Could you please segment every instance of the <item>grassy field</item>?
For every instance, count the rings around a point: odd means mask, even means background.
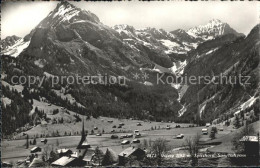
[[[121,146],[120,142],[124,139],[110,139],[111,135],[110,131],[115,129],[118,136],[128,134],[124,132],[129,132],[133,133],[133,130],[139,129],[142,136],[139,138],[141,142],[145,139],[153,141],[158,138],[162,138],[166,139],[170,148],[177,148],[183,146],[185,143],[185,138],[196,135],[197,133],[201,134],[201,129],[205,127],[188,127],[189,124],[179,124],[183,128],[175,128],[176,124],[174,123],[146,122],[135,120],[120,119],[101,117],[97,119],[92,118],[89,120],[85,121],[85,130],[89,131],[97,127],[100,129],[95,130],[95,134],[99,132],[104,129],[106,133],[101,136],[92,135],[88,135],[87,138],[93,149],[98,146],[104,151],[108,148],[110,148],[118,154],[126,148],[133,145],[133,144]],[[33,148],[33,145],[29,147],[29,149],[25,149],[25,145],[26,141],[24,136],[18,133],[17,138],[22,138],[24,139],[10,140],[6,140],[2,141],[2,160],[9,162],[14,162],[25,159],[30,153],[30,149]],[[59,130],[60,133],[64,132],[75,131],[81,132],[82,126],[82,122],[75,123],[55,124],[54,125],[50,124],[44,125],[46,126],[39,125],[26,132],[31,138],[35,135],[44,134]],[[49,145],[54,147],[54,149],[63,148],[69,148],[74,151],[80,140],[80,135],[75,136],[47,137],[48,141],[46,145],[40,142],[41,138],[37,138],[37,142],[36,146],[42,147],[43,148]],[[220,138],[231,132],[225,127],[225,130],[218,133],[216,138]],[[209,141],[209,135],[202,135],[201,141]],[[184,139],[175,139],[175,136],[180,133],[184,134]],[[124,123],[123,128],[112,128],[113,125],[119,126],[119,123]],[[171,126],[170,130],[165,129],[167,125]],[[151,127],[155,128],[156,125],[157,130],[151,130]],[[140,122],[143,126],[136,126]],[[131,141],[134,138],[125,138]],[[57,141],[59,142],[59,146],[57,146]],[[107,121],[114,121],[111,123]]]
[[[94,135],[88,135],[87,139],[91,146],[93,151],[96,146],[98,146],[104,151],[108,148],[110,148],[118,154],[126,148],[134,145],[132,144],[122,146],[120,143],[123,139],[111,139],[112,131],[119,136],[131,133],[135,130],[139,130],[142,136],[139,138],[142,142],[144,139],[153,141],[158,138],[163,138],[167,140],[169,146],[174,154],[186,152],[182,150],[177,149],[185,145],[185,139],[198,133],[201,134],[201,129],[205,127],[189,127],[190,124],[182,124],[159,122],[144,121],[128,119],[120,119],[105,117],[93,118],[87,119],[81,115],[78,116],[84,120],[85,129],[90,134],[93,129],[94,131]],[[76,122],[76,118],[73,116],[75,112],[67,110],[59,106],[51,105],[47,102],[34,100],[33,106],[38,108],[40,110],[44,110],[48,118],[58,120],[63,117],[64,123],[60,124],[55,124],[45,122],[33,127],[29,130],[16,134],[12,140],[2,140],[2,161],[12,162],[16,162],[19,160],[24,160],[30,153],[30,149],[35,146],[31,145],[29,149],[25,149],[26,138],[25,134],[29,135],[31,142],[34,137],[38,137],[36,146],[43,148],[49,147],[54,149],[63,148],[68,148],[75,151],[80,139],[80,133],[82,129],[82,122]],[[232,146],[231,141],[237,130],[233,129],[232,125],[228,127],[221,124],[216,127],[223,127],[225,131],[219,131],[216,135],[216,140],[210,140],[209,135],[202,135],[200,141],[208,143],[209,142],[220,142],[221,144],[217,146],[212,146],[209,148],[205,148],[205,150],[216,152],[232,152],[231,148]],[[48,143],[45,145],[39,141],[47,135]],[[184,134],[184,139],[176,139],[175,136],[179,134]],[[53,133],[55,133],[59,132],[60,137],[52,137]],[[58,109],[60,110],[57,114],[53,115],[53,110]],[[124,123],[123,128],[118,128],[120,123]],[[95,134],[104,132],[101,136],[96,136]],[[73,136],[64,136],[65,132]],[[179,124],[182,128],[174,128]],[[171,127],[171,129],[166,129],[167,125]],[[126,138],[131,141],[134,138]],[[259,123],[255,127],[259,127]],[[137,125],[141,122],[141,126]],[[116,129],[112,127],[116,125]],[[211,128],[208,128],[209,132]],[[93,128],[97,127],[97,129]]]

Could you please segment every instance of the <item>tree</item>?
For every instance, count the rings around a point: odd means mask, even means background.
[[[29,147],[29,135],[27,133],[26,140],[26,149],[30,148]]]
[[[42,159],[45,161],[49,160],[51,148],[50,145],[46,145],[43,149],[42,155]]]
[[[100,165],[101,165],[101,163],[103,159],[103,153],[99,148],[98,146],[97,146],[94,151],[93,160],[99,163],[97,164]]]
[[[154,154],[155,158],[156,156],[157,164],[160,166],[162,162],[163,157],[163,153],[164,155],[169,149],[167,143],[167,141],[166,140],[162,138],[159,138],[155,140],[151,147],[151,152],[153,156]]]
[[[34,138],[33,143],[33,145],[36,145],[37,141],[36,143],[36,138]]]
[[[198,164],[198,160],[197,155],[199,150],[198,146],[199,148],[199,140],[201,136],[199,135],[201,134],[196,133],[198,134],[193,137],[190,137],[186,139],[186,144],[188,148],[188,151],[191,157],[191,166],[196,166]]]
[[[49,157],[49,161],[52,162],[58,159],[59,157],[59,156],[55,151],[54,153],[53,148],[50,152]]]
[[[244,110],[243,109],[240,113],[242,119],[243,121],[245,117],[244,113]]]
[[[58,148],[61,143],[57,138],[56,143],[56,145]]]
[[[211,139],[215,139],[215,135],[217,132],[217,128],[216,127],[212,127],[211,129],[210,136]]]
[[[215,139],[215,132],[211,131],[210,135],[209,135],[211,139]]]
[[[239,128],[241,125],[240,124],[240,120],[238,116],[239,115],[236,115],[234,121],[234,123],[233,123],[235,127],[235,128]]]
[[[116,162],[115,158],[115,154],[114,154],[108,149],[107,149],[102,161],[102,166],[107,166],[111,165]]]

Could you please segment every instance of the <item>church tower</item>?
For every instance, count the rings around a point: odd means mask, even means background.
[[[82,124],[81,139],[77,147],[78,158],[84,158],[85,155],[87,151],[87,149],[91,147],[89,143],[88,143],[86,139],[86,135],[84,127],[84,116],[83,119]]]

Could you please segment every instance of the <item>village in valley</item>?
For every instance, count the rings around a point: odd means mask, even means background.
[[[17,135],[18,139],[9,141],[4,140],[3,144],[6,146],[3,149],[4,153],[2,161],[2,164],[7,167],[80,167],[117,166],[172,165],[186,166],[186,164],[203,165],[204,161],[208,159],[213,155],[219,159],[228,159],[224,157],[229,155],[241,159],[248,157],[247,155],[242,155],[237,157],[233,150],[233,145],[230,138],[235,138],[238,131],[242,132],[246,129],[234,129],[234,126],[229,126],[220,124],[208,123],[204,126],[198,126],[195,124],[178,124],[170,122],[160,122],[142,121],[130,119],[115,119],[104,117],[99,117],[95,123],[100,126],[95,126],[89,131],[88,122],[94,122],[82,116],[82,121],[78,123],[78,128],[82,131],[76,131],[79,135],[72,135],[67,131],[64,136],[47,137],[39,134],[32,135],[30,131],[28,133],[21,133]],[[258,157],[259,153],[259,141],[257,136],[241,136],[238,142],[246,144],[245,151],[249,152],[249,156],[253,158]],[[259,121],[250,126],[250,130],[259,128]],[[226,161],[229,166],[231,161]],[[208,157],[196,157],[206,155]],[[245,128],[249,130],[249,125]],[[8,158],[9,151],[11,157]],[[249,160],[254,162],[254,158]],[[101,124],[106,125],[102,128]],[[37,126],[44,127],[42,124]],[[223,166],[226,166],[224,161]],[[212,165],[217,164],[213,162]],[[110,128],[105,131],[109,126]]]

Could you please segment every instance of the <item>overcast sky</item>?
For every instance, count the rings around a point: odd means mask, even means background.
[[[260,7],[258,2],[199,2],[176,2],[172,1],[158,2],[138,2],[140,1],[132,2],[69,2],[80,8],[88,10],[97,15],[103,23],[109,26],[113,26],[117,24],[126,24],[134,26],[136,28],[152,27],[164,29],[168,31],[172,31],[176,29],[181,28],[186,30],[190,28],[198,25],[207,23],[210,19],[218,19],[229,24],[233,28],[239,32],[246,34],[258,23],[258,15],[257,10]],[[1,39],[5,38],[6,36],[15,35],[23,37],[27,34],[44,18],[55,8],[58,2],[28,2],[4,2],[2,5],[1,14],[2,18],[1,29]]]

